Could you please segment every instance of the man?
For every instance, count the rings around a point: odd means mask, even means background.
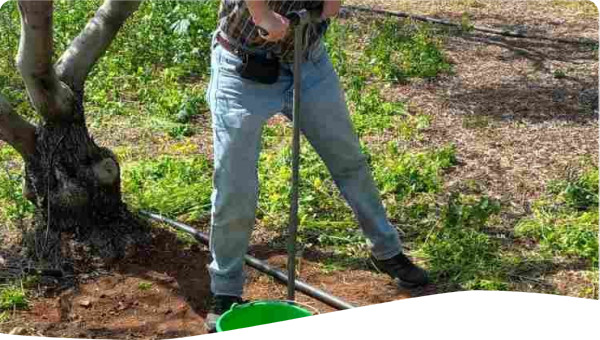
[[[213,300],[206,322],[209,331],[214,331],[216,319],[235,302],[240,304],[244,283],[243,262],[254,223],[258,189],[257,166],[260,151],[262,127],[269,118],[280,112],[291,118],[293,91],[293,63],[293,33],[284,14],[292,10],[321,8],[323,23],[311,25],[305,34],[305,59],[302,66],[303,83],[300,125],[303,133],[325,163],[342,194],[352,208],[363,231],[370,242],[373,262],[402,285],[412,287],[427,284],[426,272],[412,263],[402,252],[398,232],[388,221],[376,187],[351,122],[339,80],[321,40],[327,25],[327,19],[336,15],[340,8],[341,0],[310,1],[222,0],[217,31],[214,36],[211,60],[211,78],[206,97],[212,113],[214,146],[214,189],[212,197],[210,248],[213,260],[209,267]]]

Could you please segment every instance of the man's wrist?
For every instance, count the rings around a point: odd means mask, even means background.
[[[326,19],[335,16],[339,13],[341,6],[341,0],[325,0],[324,3],[323,8],[322,19]]]

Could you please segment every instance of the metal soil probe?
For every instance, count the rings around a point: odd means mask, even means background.
[[[311,22],[320,20],[321,15],[321,11],[309,11],[303,8],[303,10],[292,12],[287,15],[294,30],[294,60],[293,69],[294,79],[293,102],[293,110],[292,114],[293,126],[292,153],[292,169],[291,200],[289,221],[287,253],[288,251],[288,281],[287,286],[288,290],[287,299],[291,301],[295,301],[295,270],[296,240],[298,225],[299,168],[300,156],[300,122],[299,118],[301,109],[300,104],[301,84],[301,65],[303,61],[304,47],[303,35],[306,27]]]

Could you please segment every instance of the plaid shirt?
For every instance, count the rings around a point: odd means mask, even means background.
[[[245,0],[221,0],[221,5],[219,13],[219,18],[218,31],[223,33],[225,38],[234,46],[243,50],[261,50],[271,52],[278,57],[284,62],[293,62],[294,39],[292,29],[281,41],[275,42],[267,42],[261,37],[255,24],[254,24]],[[284,15],[291,11],[303,9],[312,9],[317,8],[322,5],[323,0],[312,1],[310,0],[267,0],[268,7],[281,15]],[[327,27],[328,21],[321,24],[311,24],[307,29],[305,37],[305,50],[311,47],[320,40]]]

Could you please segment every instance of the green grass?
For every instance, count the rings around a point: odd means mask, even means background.
[[[123,169],[123,190],[127,203],[135,209],[145,209],[161,213],[172,218],[183,217],[189,222],[203,218],[210,210],[210,202],[212,166],[204,156],[193,156],[185,158],[179,158],[164,156],[149,160],[127,163]]]
[[[410,25],[408,20],[401,24],[395,19],[386,19],[381,21],[375,21],[371,29],[372,35],[365,51],[365,57],[369,66],[374,74],[383,79],[395,82],[403,82],[411,78],[433,78],[442,73],[446,73],[451,70],[451,66],[447,61],[441,49],[441,40],[432,32],[432,26],[425,24]]]
[[[517,237],[531,238],[539,242],[540,250],[549,256],[566,256],[578,258],[589,262],[592,268],[598,267],[598,222],[599,218],[598,209],[598,168],[592,168],[577,177],[558,182],[551,186],[549,197],[536,202],[533,208],[533,216],[522,220],[515,228]]]
[[[9,320],[10,318],[10,313],[7,311],[4,311],[0,312],[0,324],[1,324]]]
[[[442,182],[442,170],[451,167],[455,162],[455,150],[453,146],[449,146],[436,150],[420,152],[407,152],[399,149],[391,143],[387,148],[385,153],[380,153],[373,156],[372,165],[375,178],[381,191],[384,196],[389,193],[401,198],[417,193],[436,193],[440,190]]]
[[[8,146],[4,146],[0,148],[0,205],[2,208],[0,211],[0,224],[4,224],[10,227],[21,226],[24,221],[32,216],[35,207],[22,195],[22,180],[23,176],[20,157],[15,150]]]
[[[498,254],[500,245],[482,230],[490,217],[500,211],[500,205],[487,197],[469,197],[456,193],[451,196],[446,206],[442,208],[440,222],[435,224],[431,231],[427,234],[418,254],[425,258],[432,275],[435,279],[457,284],[464,289],[499,289],[506,286],[502,272],[498,269],[501,263]]]
[[[27,298],[24,290],[15,286],[7,286],[5,287],[0,287],[0,310],[11,310],[16,308],[19,309],[27,308],[28,304]]]
[[[566,76],[566,74],[564,70],[558,69],[554,71],[553,74],[556,79],[564,79]]]
[[[138,285],[138,289],[142,291],[146,291],[150,290],[153,286],[154,285],[150,282],[140,282]]]
[[[342,23],[336,20],[330,25],[325,41],[333,64],[340,75],[346,92],[346,97],[352,113],[352,119],[358,134],[362,137],[373,136],[384,134],[408,140],[419,138],[421,130],[429,126],[430,117],[421,114],[413,115],[408,114],[407,106],[411,104],[401,100],[388,100],[382,95],[383,89],[395,82],[408,80],[414,78],[434,78],[441,74],[451,72],[451,65],[447,62],[443,52],[441,39],[433,33],[431,27],[421,24],[414,24],[408,21],[401,21],[386,19],[372,19],[373,25],[358,25],[354,22]]]
[[[307,245],[315,245],[345,254],[362,255],[367,241],[359,229],[352,212],[340,194],[327,169],[314,150],[304,141],[301,152],[301,183],[299,216],[300,222],[300,239]],[[443,171],[455,163],[455,149],[451,146],[437,150],[416,153],[402,152],[392,145],[384,153],[372,155],[370,160],[374,175],[384,199],[392,199],[400,206],[408,199],[423,193],[432,194],[439,192],[441,188]],[[276,150],[268,150],[262,153],[259,168],[259,179],[261,183],[259,202],[258,217],[265,227],[279,229],[286,224],[289,207],[289,184],[291,176],[290,159],[291,155],[289,146]],[[389,209],[390,216],[395,217],[395,206]]]

